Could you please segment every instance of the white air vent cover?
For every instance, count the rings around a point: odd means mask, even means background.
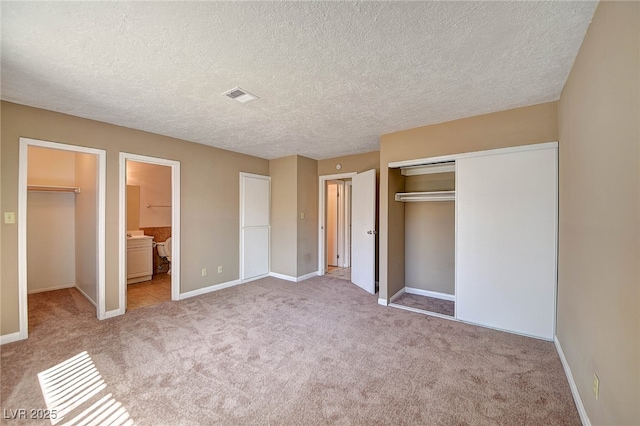
[[[241,88],[236,87],[221,94],[235,100],[241,103],[246,103],[251,101],[260,99],[260,98],[252,94]]]

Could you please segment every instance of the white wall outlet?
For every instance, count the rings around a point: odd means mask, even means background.
[[[205,268],[203,268],[201,272],[201,273],[203,277],[207,275],[207,269]]]
[[[599,396],[599,379],[596,373],[594,373],[593,378],[593,392],[596,400],[598,400]]]
[[[13,212],[4,212],[4,223],[7,224],[14,224],[15,222],[15,213]]]
[[[218,266],[218,273],[222,273],[223,272],[223,268],[222,266]]]

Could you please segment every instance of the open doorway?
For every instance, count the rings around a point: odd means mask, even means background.
[[[20,138],[18,234],[20,338],[27,339],[29,314],[37,315],[34,311],[43,306],[52,298],[63,299],[75,305],[70,311],[81,311],[94,312],[98,319],[106,318],[104,297],[105,273],[105,151],[71,145]]]
[[[172,300],[178,300],[180,271],[179,242],[180,237],[179,220],[180,214],[179,181],[179,162],[170,160],[125,153],[120,153],[120,198],[121,202],[120,223],[121,236],[120,255],[120,285],[121,307],[128,311]]]
[[[326,240],[326,275],[341,279],[351,280],[351,178],[326,181],[326,213],[325,218]]]

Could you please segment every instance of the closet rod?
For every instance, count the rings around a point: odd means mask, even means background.
[[[169,205],[151,205],[147,204],[146,207],[149,208],[165,207],[169,208],[173,206]]]
[[[79,194],[81,191],[79,187],[63,186],[36,185],[28,185],[27,188],[28,191],[47,192],[73,192]]]
[[[431,192],[416,192],[400,193],[396,193],[395,198],[396,201],[407,202],[440,201],[455,201],[455,191],[435,191]]]

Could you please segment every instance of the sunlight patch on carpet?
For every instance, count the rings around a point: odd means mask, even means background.
[[[106,391],[107,386],[88,353],[85,351],[51,368],[39,373],[38,377],[44,398],[49,412],[52,425],[56,425],[60,423],[64,425],[92,425],[109,424],[119,426],[130,426],[135,424],[126,409]]]

